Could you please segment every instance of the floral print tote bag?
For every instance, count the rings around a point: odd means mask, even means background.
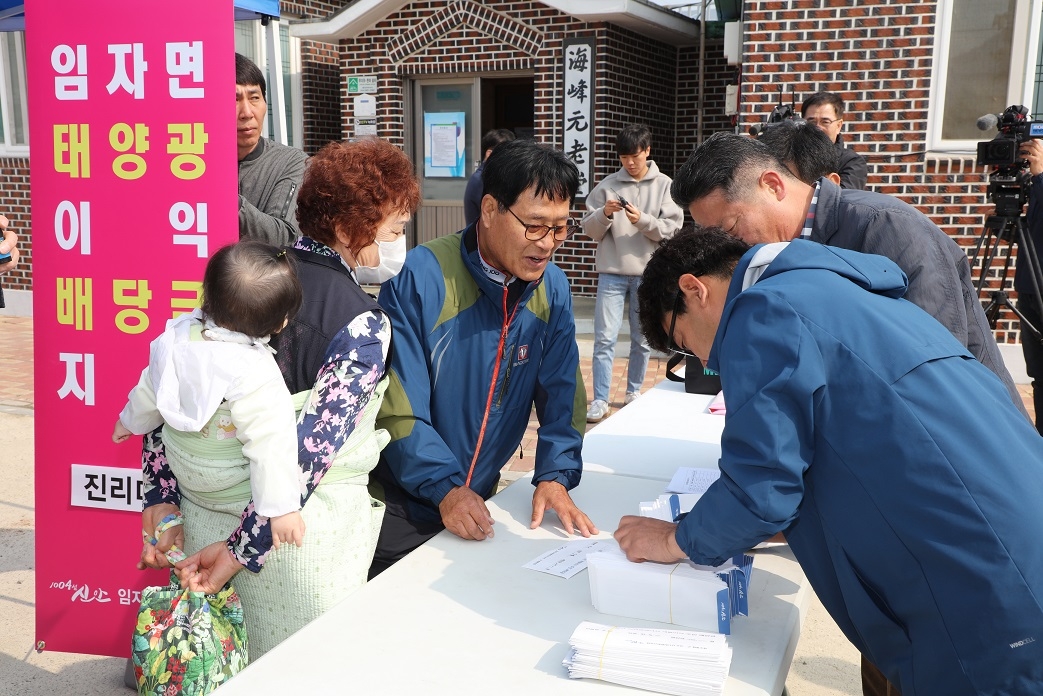
[[[144,590],[132,642],[132,655],[139,692],[142,696],[195,696],[209,693],[243,669],[248,661],[247,638],[240,599],[231,584],[216,594],[209,595],[180,588],[176,575],[172,573],[170,585],[149,587]]]

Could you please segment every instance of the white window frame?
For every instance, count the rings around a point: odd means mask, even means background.
[[[0,32],[0,97],[2,104],[0,111],[3,127],[4,136],[0,146],[0,156],[29,157],[29,126],[25,55],[24,32]],[[12,143],[14,128],[13,100],[11,97],[13,88],[19,91],[20,112],[26,140],[24,144]],[[12,72],[16,84],[8,85],[7,59],[9,54],[9,43],[13,40],[19,40],[21,50],[16,52],[16,63]]]
[[[933,57],[927,128],[927,152],[963,154],[976,152],[977,143],[991,136],[983,132],[981,139],[944,139],[941,134],[947,75],[947,60],[950,43],[950,33],[954,0],[938,0],[936,20],[936,43]],[[1032,103],[1035,66],[1040,27],[1040,17],[1043,0],[1017,0],[1009,73],[1006,105]],[[967,119],[976,119],[984,114],[967,114]]]
[[[289,35],[290,93],[282,95],[291,108],[292,136],[287,144],[303,150],[303,93],[301,75],[302,70],[301,49],[301,38]],[[265,39],[265,29],[260,20],[238,20],[237,23],[245,22],[254,25],[252,47],[258,66],[269,83],[267,43]],[[279,22],[279,31],[288,30],[290,17],[283,15]],[[265,121],[265,137],[267,137],[269,122]],[[269,92],[273,88],[269,84]]]

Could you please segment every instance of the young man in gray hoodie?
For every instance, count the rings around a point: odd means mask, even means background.
[[[650,158],[651,134],[646,125],[628,125],[617,135],[616,147],[623,168],[599,183],[586,198],[587,212],[581,220],[582,232],[598,242],[596,266],[599,275],[595,311],[593,370],[594,397],[587,411],[587,422],[599,422],[609,413],[608,401],[615,345],[621,326],[624,301],[629,297],[630,350],[625,405],[640,394],[651,350],[640,331],[637,315],[637,293],[646,263],[661,241],[670,238],[683,224],[683,210],[670,198],[671,179],[660,171]]]

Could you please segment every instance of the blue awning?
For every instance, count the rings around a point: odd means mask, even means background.
[[[264,16],[280,17],[279,0],[235,0],[235,20],[249,20],[258,19]],[[24,8],[25,0],[0,0],[0,31],[24,31]]]
[[[279,0],[236,0],[235,5],[235,20],[250,19],[257,19],[263,16],[268,16],[278,18],[280,15]]]

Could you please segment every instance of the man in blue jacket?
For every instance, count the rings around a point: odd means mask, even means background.
[[[390,383],[376,423],[392,437],[373,476],[375,497],[384,499],[387,506],[370,577],[377,574],[444,528],[465,539],[481,540],[493,535],[493,521],[484,501],[494,493],[500,470],[519,447],[534,404],[540,422],[535,464],[532,527],[540,526],[545,511],[553,509],[568,533],[597,534],[597,529],[567,494],[580,481],[586,395],[580,373],[570,289],[564,273],[550,261],[555,250],[579,228],[568,215],[579,183],[577,167],[561,153],[528,140],[517,140],[496,146],[484,166],[481,217],[461,233],[437,239],[411,251],[400,274],[382,286],[378,302],[391,318],[395,342]]]
[[[639,295],[642,328],[654,348],[693,352],[720,373],[728,405],[722,440],[721,474],[679,526],[646,518],[624,517],[615,535],[630,560],[675,561],[687,557],[701,564],[717,564],[782,530],[826,609],[851,640],[903,694],[1043,694],[1043,559],[1038,542],[1043,519],[1043,440],[1013,405],[999,379],[974,358],[942,325],[904,298],[906,275],[890,260],[800,240],[749,247],[718,229],[680,234],[660,248],[647,265]]]

